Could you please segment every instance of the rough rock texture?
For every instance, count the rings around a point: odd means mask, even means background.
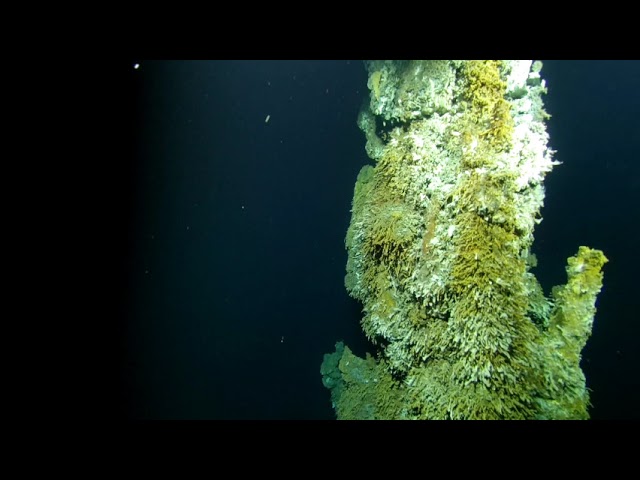
[[[531,271],[536,259],[530,252],[535,225],[541,221],[540,211],[544,197],[543,178],[555,165],[548,141],[541,95],[546,91],[539,61],[375,61],[368,63],[370,99],[357,120],[366,137],[366,151],[375,164],[362,167],[355,186],[351,221],[345,241],[348,252],[346,289],[363,304],[362,330],[378,349],[377,358],[358,359],[340,342],[335,353],[326,355],[321,371],[339,418],[480,419],[588,418],[588,394],[579,364],[581,351],[591,331],[596,297],[602,285],[601,267],[607,260],[600,251],[583,247],[569,260],[567,285],[555,288],[549,300]]]

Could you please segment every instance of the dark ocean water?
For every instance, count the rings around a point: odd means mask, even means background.
[[[357,113],[367,94],[365,69],[361,61],[265,61],[141,62],[137,70],[131,64],[132,122],[135,137],[127,234],[126,293],[121,343],[121,400],[124,414],[131,418],[176,419],[334,419],[329,393],[322,385],[319,369],[324,353],[332,351],[336,341],[343,340],[360,356],[370,348],[359,326],[360,304],[349,298],[343,286],[346,258],[344,239],[350,217],[350,203],[357,172],[369,161],[364,150],[364,136],[356,125]],[[534,248],[540,264],[534,271],[548,294],[552,285],[565,283],[564,264],[581,244],[602,249],[609,258],[592,336],[583,352],[583,366],[592,395],[592,418],[640,418],[640,332],[636,290],[640,179],[640,62],[604,61],[546,61],[542,71],[550,92],[546,97],[551,145],[562,164],[547,176],[544,221],[537,227]]]

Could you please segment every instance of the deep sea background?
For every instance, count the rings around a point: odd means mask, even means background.
[[[125,200],[122,314],[118,338],[118,412],[131,419],[334,419],[329,392],[323,387],[319,371],[324,353],[332,352],[336,341],[344,340],[358,356],[371,349],[359,326],[360,304],[348,296],[343,285],[346,260],[344,239],[349,222],[352,193],[358,171],[368,160],[364,137],[356,125],[358,110],[368,95],[366,72],[362,61],[148,61],[133,58],[127,80],[131,102],[128,128],[134,143],[124,166],[123,196]],[[551,146],[562,163],[547,175],[544,220],[536,229],[534,249],[539,262],[534,272],[548,295],[552,285],[565,283],[565,261],[581,244],[601,249],[609,257],[591,339],[584,350],[582,364],[591,393],[593,419],[640,418],[640,324],[637,311],[638,236],[640,193],[640,61],[543,60],[542,76],[547,80],[546,110],[553,116],[548,122]]]

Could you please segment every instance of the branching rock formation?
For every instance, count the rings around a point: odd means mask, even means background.
[[[526,61],[375,61],[368,63],[370,99],[357,120],[366,137],[366,151],[375,164],[362,167],[355,186],[351,221],[345,241],[348,252],[346,289],[363,304],[362,330],[377,348],[377,356],[360,359],[340,342],[334,354],[327,354],[322,367],[323,383],[330,389],[338,419],[545,419],[588,418],[588,394],[579,364],[581,351],[592,330],[596,297],[602,286],[601,268],[607,260],[601,251],[582,247],[567,265],[568,284],[556,288],[548,299],[530,269],[536,264],[530,250],[544,197],[543,179],[555,164],[548,142],[542,98],[546,86],[540,75],[541,63]]]

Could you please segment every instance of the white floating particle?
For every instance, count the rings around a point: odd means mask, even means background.
[[[134,69],[138,69],[140,65],[137,63],[135,64],[134,65]]]
[[[268,123],[270,118],[270,114],[268,114],[265,119],[265,123]]]

